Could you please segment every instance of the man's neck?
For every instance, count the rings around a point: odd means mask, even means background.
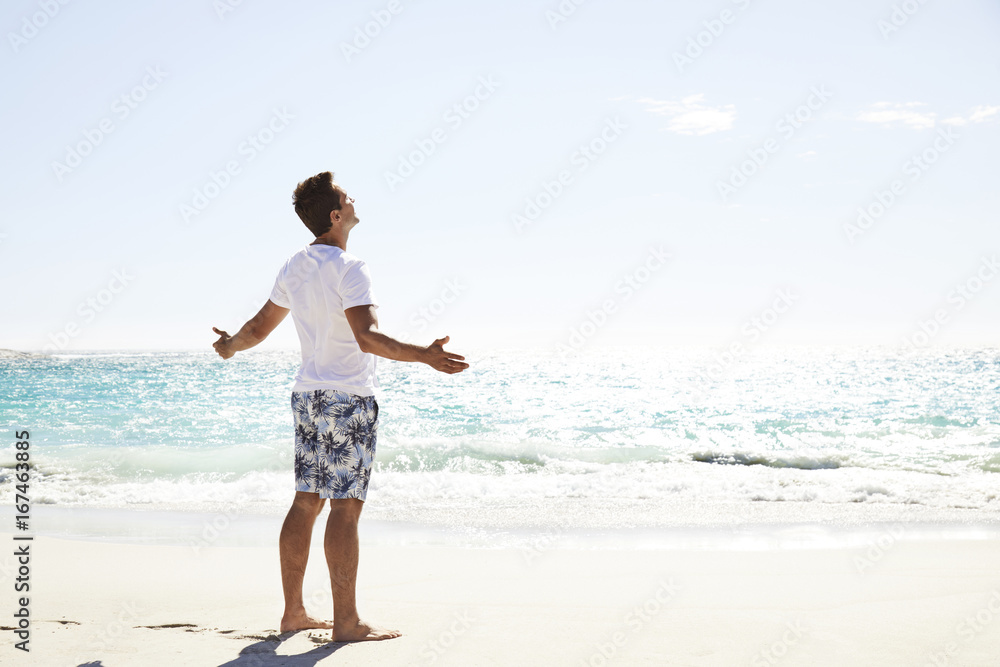
[[[328,245],[337,247],[346,252],[347,239],[332,238],[326,237],[317,237],[311,245]]]

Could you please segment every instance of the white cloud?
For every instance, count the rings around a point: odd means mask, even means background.
[[[731,104],[715,107],[704,105],[704,93],[685,97],[679,101],[663,100],[655,100],[648,98],[639,99],[640,103],[647,105],[647,110],[651,113],[668,117],[670,122],[665,129],[683,135],[703,135],[732,129],[736,113],[735,106]]]
[[[914,129],[927,129],[935,126],[937,114],[933,112],[920,111],[918,107],[927,106],[923,103],[915,102],[896,104],[885,102],[873,104],[872,108],[859,114],[857,120],[882,124],[891,127],[902,125]],[[970,123],[980,123],[998,119],[1000,112],[1000,106],[979,105],[973,108],[967,116],[957,115],[939,120],[944,125],[964,126]]]
[[[979,105],[981,106],[974,107],[968,121],[977,123],[984,122],[989,119],[993,119],[996,114],[1000,113],[1000,106],[991,106]]]
[[[1000,111],[1000,106],[994,106],[980,105],[973,108],[967,118],[959,115],[944,119],[940,122],[949,125],[963,126],[971,123],[978,123],[987,122],[991,120],[997,120],[996,116]]]
[[[925,105],[924,103],[914,102],[895,104],[887,102],[880,102],[873,105],[872,108],[859,114],[857,120],[885,125],[891,127],[902,125],[914,129],[934,128],[936,115],[934,112],[922,112],[917,109]]]

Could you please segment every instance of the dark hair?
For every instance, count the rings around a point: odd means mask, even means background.
[[[317,237],[321,236],[331,228],[330,213],[341,208],[340,190],[332,184],[334,176],[331,172],[327,171],[311,177],[299,183],[293,192],[293,206],[298,216],[309,230]]]

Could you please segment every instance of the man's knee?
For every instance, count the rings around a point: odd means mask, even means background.
[[[322,509],[325,499],[320,497],[318,493],[297,492],[293,501],[293,508],[305,511],[318,515]]]
[[[330,520],[342,522],[357,522],[360,516],[364,503],[360,500],[351,498],[345,499],[330,499]]]

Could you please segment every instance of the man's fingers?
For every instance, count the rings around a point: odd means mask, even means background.
[[[451,374],[457,373],[469,368],[469,364],[458,362],[452,362],[447,360],[442,363],[438,369],[444,372]]]
[[[224,351],[225,344],[230,338],[228,333],[213,326],[211,330],[220,336],[219,340],[213,343],[212,346],[222,359],[228,359]]]
[[[469,368],[468,364],[464,363],[465,357],[461,355],[444,350],[443,345],[449,342],[450,336],[445,336],[435,340],[430,347],[440,347],[440,361],[430,363],[435,369],[445,373],[453,374]]]

